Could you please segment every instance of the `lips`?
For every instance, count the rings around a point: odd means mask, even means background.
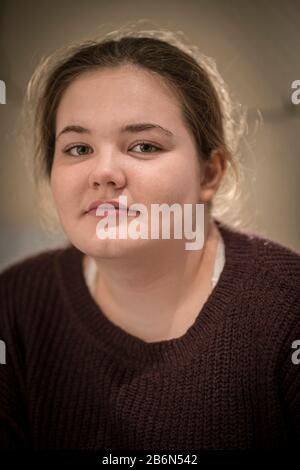
[[[104,215],[116,212],[117,213],[124,212],[128,212],[128,210],[120,207],[113,207],[113,209],[110,205],[104,204],[100,204],[102,205],[95,207],[97,208],[92,208],[89,212],[96,212],[98,209],[99,206],[101,209],[101,213],[106,214]]]
[[[91,212],[89,211],[96,210],[100,204],[102,209],[107,209],[108,211],[119,210],[128,210],[127,206],[120,205],[118,201],[104,201],[98,200],[93,202],[89,205],[89,206],[86,212]],[[110,206],[112,206],[116,209],[114,209]]]
[[[118,214],[123,213],[127,214],[128,212],[123,209],[115,208],[113,209],[109,208],[105,208],[105,206],[101,206],[101,215],[98,211],[98,215],[97,212],[97,208],[92,209],[87,213],[89,214],[96,215],[99,217],[106,217],[114,213]]]
[[[129,206],[121,204],[120,205],[118,201],[104,201],[99,200],[92,202],[87,209],[85,213],[88,214],[99,217],[105,217],[113,213],[119,214],[122,212],[126,212],[128,216],[135,216],[140,214],[140,211],[131,210]],[[96,213],[99,206],[101,206],[102,211],[101,215]]]

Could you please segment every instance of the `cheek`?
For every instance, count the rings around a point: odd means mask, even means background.
[[[50,185],[52,193],[54,200],[56,203],[57,205],[57,201],[59,198],[59,180],[58,175],[54,164],[52,167],[50,178]]]
[[[58,169],[54,164],[52,168],[50,183],[53,196],[53,197],[58,208],[59,208],[62,197],[63,199],[64,193],[64,183],[63,172]]]
[[[200,178],[199,165],[191,158],[174,158],[172,162],[169,161],[165,164],[147,171],[140,180],[139,192],[143,193],[148,200],[159,200],[172,203],[173,202],[196,197],[200,187]]]
[[[69,172],[65,171],[62,167],[54,165],[52,169],[50,183],[53,197],[56,204],[58,212],[64,212],[70,209],[72,202],[72,200],[75,205],[76,185],[76,181]]]

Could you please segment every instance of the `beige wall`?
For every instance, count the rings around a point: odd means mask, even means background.
[[[283,1],[178,1],[76,1],[63,0],[33,1],[0,0],[0,78],[7,83],[7,104],[0,106],[1,169],[0,176],[1,189],[0,210],[1,229],[0,246],[0,267],[28,254],[62,242],[63,235],[51,239],[39,228],[39,216],[32,185],[29,181],[15,144],[17,135],[16,124],[27,83],[34,68],[42,56],[67,43],[96,33],[114,30],[128,22],[144,19],[154,22],[156,26],[183,31],[204,53],[214,58],[224,78],[240,102],[249,107],[249,130],[248,143],[243,145],[242,163],[244,168],[242,207],[243,218],[242,227],[258,232],[300,252],[299,192],[300,144],[299,138],[300,122],[300,108],[290,103],[290,86],[292,81],[300,78],[300,3]],[[253,136],[254,118],[257,109],[261,111],[265,122]]]

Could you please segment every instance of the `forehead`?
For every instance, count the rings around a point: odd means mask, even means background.
[[[127,65],[118,67],[85,72],[72,81],[63,94],[57,110],[57,125],[63,125],[67,122],[79,118],[87,123],[98,122],[103,126],[109,122],[120,122],[131,120],[154,120],[174,128],[183,125],[180,103],[174,93],[161,76],[136,66]]]

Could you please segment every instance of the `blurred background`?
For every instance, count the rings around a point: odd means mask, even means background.
[[[300,162],[300,106],[291,103],[291,83],[300,78],[300,1],[189,0],[181,1],[154,0],[150,1],[76,0],[26,1],[0,0],[0,79],[6,83],[6,104],[0,104],[1,169],[0,174],[0,219],[1,223],[0,244],[0,269],[31,254],[66,243],[62,231],[51,235],[42,228],[33,185],[28,176],[16,145],[18,134],[17,124],[27,83],[40,59],[63,45],[101,33],[105,34],[129,23],[148,19],[150,28],[165,28],[175,31],[182,31],[191,44],[197,45],[204,54],[214,59],[222,76],[238,101],[248,108],[248,134],[242,145],[241,165],[244,174],[241,188],[242,196],[239,202],[241,217],[239,226],[245,230],[261,234],[300,252],[299,192]]]

